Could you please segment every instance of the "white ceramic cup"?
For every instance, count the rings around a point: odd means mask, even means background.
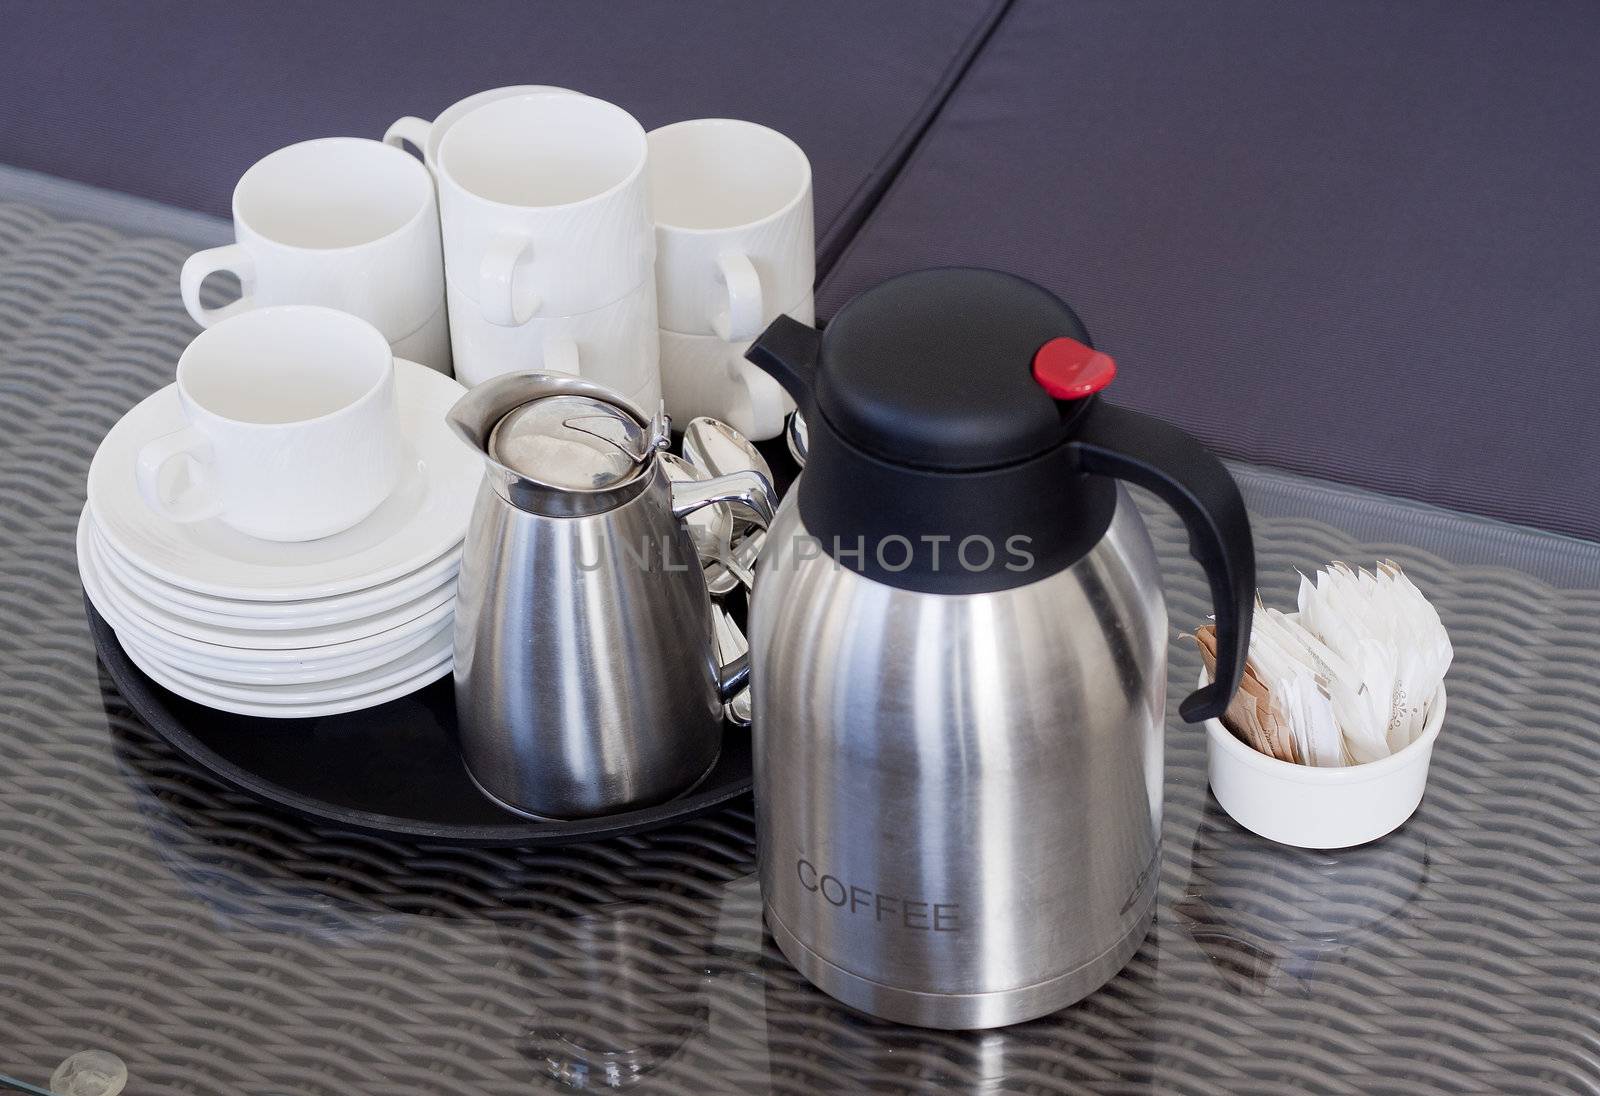
[[[451,356],[451,338],[448,319],[447,307],[441,307],[424,325],[408,335],[401,338],[389,340],[394,357],[426,365],[447,375],[452,375],[454,367]]]
[[[703,415],[727,422],[753,441],[777,437],[784,430],[786,417],[796,405],[776,380],[743,357],[752,340],[731,342],[716,335],[692,335],[663,330],[659,333],[661,386],[667,409],[675,421],[682,423]],[[809,291],[799,303],[781,311],[809,325],[814,321],[814,304]]]
[[[338,137],[303,142],[275,151],[252,166],[236,184],[232,201],[236,243],[196,253],[184,263],[180,277],[181,296],[191,317],[203,328],[254,308],[293,304],[321,305],[351,313],[373,324],[391,344],[414,343],[419,332],[444,323],[444,278],[435,193],[427,170],[410,155],[373,140]],[[200,303],[201,284],[213,273],[234,272],[241,284],[242,297],[224,307],[209,310]],[[413,344],[405,356],[448,374],[447,337],[431,339],[433,354],[418,357]]]
[[[196,336],[179,359],[176,384],[187,427],[145,443],[137,458],[136,479],[147,505],[170,520],[186,524],[214,518],[245,534],[272,541],[305,541],[335,534],[358,524],[382,503],[399,481],[403,452],[396,402],[393,353],[374,326],[349,314],[318,306],[277,306],[237,314]],[[190,483],[174,497],[168,493],[167,470],[181,459],[188,465]]]
[[[1372,762],[1342,767],[1315,767],[1290,763],[1262,754],[1239,740],[1217,719],[1205,720],[1209,784],[1221,807],[1244,828],[1279,844],[1311,849],[1343,849],[1376,840],[1399,827],[1417,810],[1425,791],[1433,748],[1442,727],[1446,709],[1446,693],[1442,683],[1430,702],[1425,724],[1417,738],[1392,755]],[[1210,681],[1202,672],[1202,686]]]
[[[455,122],[478,106],[501,99],[536,93],[579,94],[568,89],[545,85],[515,85],[482,91],[457,101],[442,112],[431,122],[414,116],[404,116],[390,125],[383,138],[384,143],[399,148],[409,144],[421,152],[430,172],[437,172],[438,147],[443,135]]]
[[[476,107],[449,127],[439,145],[438,183],[447,276],[452,287],[477,305],[489,323],[520,326],[535,318],[587,313],[621,299],[653,275],[654,243],[645,181],[646,141],[642,126],[621,108],[585,95],[534,93],[499,99]]]
[[[788,137],[760,124],[728,119],[698,119],[667,125],[648,134],[650,190],[657,242],[656,279],[662,329],[690,335],[716,335],[733,343],[753,339],[781,312],[811,294],[815,277],[815,249],[811,167],[803,151]]]
[[[565,373],[583,377],[628,397],[638,396],[653,411],[660,397],[659,346],[654,286],[645,282],[619,301],[587,313],[533,320],[519,327],[503,327],[486,322],[474,303],[452,286],[447,290],[458,379],[469,387],[506,373],[530,370]]]

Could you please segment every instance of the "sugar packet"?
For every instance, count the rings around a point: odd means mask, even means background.
[[[1222,720],[1248,746],[1281,760],[1323,767],[1367,763],[1390,755],[1417,739],[1426,723],[1429,707],[1453,659],[1453,649],[1436,610],[1396,562],[1384,559],[1369,571],[1334,562],[1311,577],[1301,575],[1296,614],[1288,614],[1256,602],[1252,620],[1252,640],[1242,685]],[[1215,672],[1216,646],[1214,628],[1208,624],[1195,632],[1209,674]]]

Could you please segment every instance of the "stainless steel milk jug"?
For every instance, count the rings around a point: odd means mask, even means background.
[[[767,923],[782,951],[815,985],[856,1008],[894,1020],[933,1027],[988,1028],[1040,1016],[1081,998],[1112,977],[1138,948],[1152,919],[1158,869],[1168,625],[1155,553],[1120,478],[1151,488],[1181,512],[1211,583],[1219,638],[1218,681],[1187,698],[1180,711],[1191,722],[1221,714],[1238,683],[1247,646],[1255,563],[1248,520],[1236,486],[1219,461],[1175,427],[1104,403],[1096,394],[1115,372],[1068,307],[1039,286],[993,271],[944,269],[899,276],[855,298],[821,333],[782,316],[755,342],[748,357],[782,382],[800,405],[808,431],[808,463],[771,525],[757,571],[750,621],[760,875]]]
[[[463,549],[455,619],[455,688],[461,752],[470,775],[487,794],[513,811],[548,818],[588,817],[665,800],[692,787],[715,764],[721,743],[723,703],[744,687],[749,664],[743,659],[719,668],[714,655],[713,622],[703,571],[683,518],[704,506],[731,502],[762,526],[772,515],[772,488],[760,473],[742,472],[697,482],[670,483],[659,459],[669,437],[664,414],[650,421],[606,388],[567,375],[524,373],[502,376],[473,388],[448,414],[453,429],[484,455],[487,467]]]

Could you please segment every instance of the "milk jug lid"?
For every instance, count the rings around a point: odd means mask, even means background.
[[[654,450],[650,432],[622,407],[585,395],[554,395],[528,401],[507,413],[494,428],[487,443],[492,460],[531,480],[555,488],[589,491],[616,486],[634,478]]]

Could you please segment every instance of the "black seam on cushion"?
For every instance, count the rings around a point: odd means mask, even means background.
[[[1012,6],[1013,0],[998,0],[987,16],[970,34],[941,76],[933,91],[888,151],[874,166],[818,240],[815,285],[819,286],[878,206],[942,111]]]

